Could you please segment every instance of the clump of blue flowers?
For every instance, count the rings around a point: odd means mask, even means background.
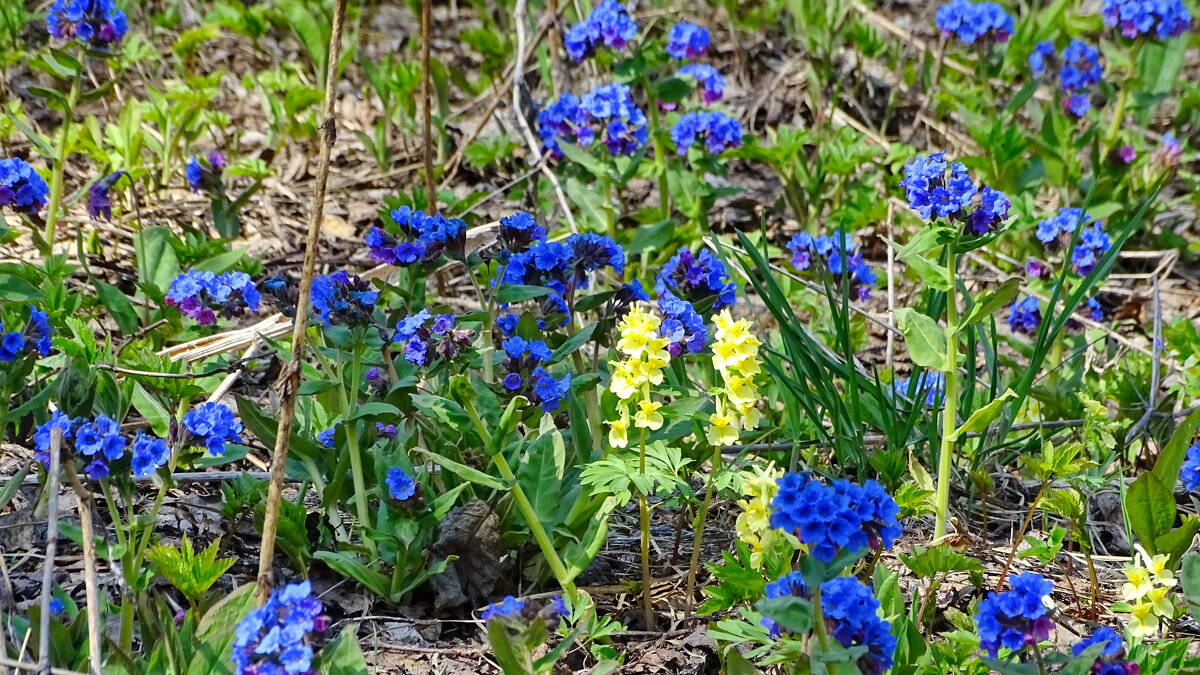
[[[0,323],[0,362],[11,363],[23,354],[35,352],[43,357],[49,355],[51,347],[51,331],[47,315],[33,306],[29,306],[30,316],[24,328],[20,331],[5,331],[2,323]]]
[[[936,26],[940,30],[943,39],[947,39],[952,35],[965,44],[973,44],[978,40],[989,40],[999,43],[1006,42],[1014,31],[1014,19],[1004,11],[1003,7],[994,1],[974,2],[970,0],[952,0],[939,8],[936,17]]]
[[[1104,0],[1102,14],[1105,24],[1111,27],[1119,27],[1122,35],[1128,38],[1135,38],[1143,35],[1166,39],[1180,35],[1189,28],[1191,20],[1189,11],[1181,0]]]
[[[90,48],[103,51],[120,42],[128,30],[126,15],[118,8],[113,0],[56,0],[50,8],[47,18],[47,24],[50,35],[56,40],[66,40],[77,39]]]
[[[521,614],[525,605],[524,601],[513,596],[507,596],[499,602],[490,604],[481,614],[482,621],[490,621],[500,618],[517,619]]]
[[[200,325],[213,325],[218,316],[229,318],[243,315],[246,311],[257,314],[261,295],[250,276],[242,272],[233,271],[218,275],[213,272],[190,270],[172,281],[165,299],[167,305],[178,307],[181,313],[193,319]]]
[[[836,480],[828,485],[803,473],[787,473],[777,481],[778,491],[771,503],[771,526],[795,536],[808,546],[812,557],[827,563],[831,562],[839,551],[861,552],[867,550],[890,549],[903,530],[898,521],[899,507],[879,483],[869,480],[860,487],[843,479]]]
[[[1100,650],[1092,665],[1091,672],[1095,675],[1140,675],[1140,666],[1135,662],[1124,660],[1125,652],[1122,636],[1111,628],[1102,625],[1090,635],[1077,642],[1071,649],[1072,656],[1080,657],[1093,646],[1100,645]]]
[[[765,585],[765,596],[768,600],[784,597],[799,597],[808,598],[809,595],[801,572],[792,571]],[[768,629],[771,638],[779,638],[783,633],[784,629],[775,621],[768,617],[763,617],[759,624]]]
[[[594,233],[572,234],[562,242],[539,240],[525,250],[510,256],[508,264],[503,270],[502,284],[545,286],[559,296],[570,298],[575,290],[588,288],[588,274],[610,267],[619,275],[624,271],[625,255],[621,246],[606,236]]]
[[[695,59],[704,55],[711,42],[710,34],[707,29],[687,21],[675,24],[669,31],[666,49],[667,54],[674,59]]]
[[[568,614],[568,610],[562,597],[558,595],[552,595],[545,603],[540,605],[533,601],[525,599],[519,599],[511,595],[505,597],[499,602],[490,604],[481,613],[480,618],[486,622],[501,620],[528,622],[540,617],[548,621],[553,621]]]
[[[945,374],[940,372],[920,372],[915,379],[915,383],[911,377],[898,378],[893,381],[893,391],[898,395],[908,396],[910,391],[913,391],[912,398],[928,407],[940,405],[944,397],[945,383]]]
[[[736,287],[730,279],[725,266],[712,251],[703,248],[697,254],[686,248],[682,248],[664,264],[656,278],[655,291],[661,297],[668,293],[699,306],[705,311],[716,311],[736,303]]]
[[[455,329],[455,316],[448,314],[432,315],[426,308],[399,321],[392,341],[403,345],[404,359],[418,366],[427,366],[438,360],[448,363],[452,361],[463,351],[470,347],[474,331],[469,330]]]
[[[1102,306],[1098,299],[1093,297],[1086,300],[1085,307],[1088,312],[1088,316],[1094,321],[1099,322],[1104,319],[1104,311]]]
[[[227,443],[242,443],[241,433],[244,427],[236,418],[230,408],[218,402],[205,402],[185,414],[182,420],[183,425],[192,437],[196,445],[202,446],[212,455],[222,455],[225,451]]]
[[[403,206],[390,211],[390,217],[403,237],[398,238],[377,227],[372,227],[364,238],[373,261],[400,266],[431,262],[437,259],[444,253],[455,259],[462,259],[465,247],[466,223],[458,218],[446,218],[439,213],[431,216],[407,206]]]
[[[164,440],[146,434],[139,431],[131,447],[131,466],[134,476],[143,478],[151,475],[160,467],[166,465],[170,457],[169,449]]]
[[[253,610],[237,625],[231,658],[239,675],[303,675],[315,672],[313,665],[315,656],[313,644],[329,627],[329,618],[323,615],[323,605],[312,593],[310,581],[290,584],[273,592],[262,607]]]
[[[1184,487],[1190,491],[1195,491],[1200,485],[1200,442],[1196,442],[1189,447],[1186,454],[1185,460],[1181,468],[1180,479]]]
[[[344,270],[339,270],[330,275],[322,275],[313,279],[310,296],[313,311],[321,320],[324,325],[363,326],[370,322],[372,312],[378,299],[378,292],[366,281],[355,275],[350,275]]]
[[[836,277],[848,274],[850,278],[852,291],[857,299],[864,301],[870,299],[870,292],[877,279],[876,275],[857,250],[859,245],[850,239],[849,235],[837,229],[829,236],[823,235],[813,238],[807,231],[793,236],[786,247],[792,254],[791,260],[794,267],[801,272],[811,269],[814,259],[822,260],[827,271]],[[843,251],[845,255],[845,263],[843,263]]]
[[[636,36],[638,27],[625,6],[616,0],[604,0],[582,21],[574,25],[564,36],[564,47],[569,54],[577,63],[591,56],[601,47],[607,47],[620,52]]]
[[[696,311],[692,304],[675,296],[668,291],[662,294],[658,301],[658,308],[663,317],[659,328],[661,336],[668,339],[667,351],[673,358],[685,353],[697,353],[703,351],[707,343],[708,330],[703,317]]]
[[[1092,221],[1092,216],[1085,214],[1080,208],[1064,207],[1059,209],[1057,214],[1042,220],[1038,223],[1035,233],[1036,238],[1044,244],[1049,250],[1057,250],[1069,242],[1072,233],[1081,225],[1086,225]]]
[[[209,192],[222,189],[221,177],[227,162],[223,154],[219,152],[210,152],[204,158],[192,157],[185,168],[185,176],[191,190],[195,193],[202,191]]]
[[[1100,259],[1111,247],[1111,240],[1105,232],[1101,222],[1095,222],[1089,227],[1082,229],[1079,239],[1072,253],[1071,260],[1075,272],[1082,277],[1090,274]]]
[[[723,96],[725,88],[725,81],[722,75],[712,66],[705,64],[690,64],[679,69],[676,74],[688,76],[695,79],[700,90],[701,100],[705,105],[709,105],[720,100]],[[736,124],[738,145],[741,139],[741,125],[734,120],[730,123],[722,123],[732,130]],[[664,109],[670,110],[675,108],[674,104],[659,104]],[[726,137],[732,136],[733,131],[722,131]]]
[[[900,185],[906,189],[906,197],[910,207],[926,220],[940,218],[964,223],[968,232],[975,235],[983,235],[994,230],[1009,217],[1010,203],[1004,193],[987,186],[978,189],[968,174],[966,166],[959,162],[947,162],[943,151],[927,155],[917,156],[905,164],[904,171],[905,176]]]
[[[91,220],[99,220],[102,216],[106,221],[111,221],[112,215],[112,203],[109,192],[119,179],[128,175],[124,170],[111,173],[94,183],[89,190],[88,210]]]
[[[1054,625],[1050,619],[1047,603],[1053,588],[1052,582],[1033,572],[1010,575],[1009,580],[1011,590],[1000,593],[993,592],[979,604],[975,618],[978,626],[981,646],[991,657],[996,658],[1000,646],[1013,651],[1018,651],[1046,639]]]
[[[545,227],[538,224],[532,215],[526,212],[518,211],[509,216],[500,218],[499,223],[498,238],[500,245],[496,252],[487,254],[502,264],[507,264],[512,254],[521,253],[537,242],[545,242],[547,238],[547,231]]]
[[[710,154],[719,154],[730,148],[741,147],[744,129],[737,120],[722,112],[710,111],[694,111],[681,116],[671,130],[671,138],[679,155],[686,155],[689,149],[699,141],[703,141],[705,150]]]
[[[36,214],[45,206],[49,193],[49,187],[39,174],[26,162],[19,158],[0,159],[0,206],[6,206],[18,212],[29,214]]]
[[[1062,52],[1060,58],[1056,56],[1055,49],[1052,41],[1044,41],[1037,44],[1029,58],[1029,63],[1033,77],[1041,78],[1050,68],[1060,61],[1062,65],[1058,75],[1061,91],[1067,96],[1063,101],[1063,108],[1080,118],[1091,108],[1089,92],[1100,83],[1103,76],[1103,69],[1099,60],[1099,50],[1079,40],[1073,40]]]
[[[48,420],[37,428],[34,435],[36,459],[48,468],[50,460],[51,430],[58,427],[62,432],[64,453],[75,452],[87,461],[84,471],[92,479],[107,478],[111,473],[110,464],[124,457],[127,442],[120,432],[120,424],[101,413],[90,420],[84,418],[72,419],[60,411],[55,411]]]
[[[404,501],[410,499],[415,494],[417,485],[414,479],[405,472],[402,468],[396,467],[387,470],[385,481],[388,491],[390,497],[398,501]]]
[[[1015,302],[1010,306],[1009,314],[1006,320],[1012,332],[1034,335],[1041,320],[1040,306],[1038,300],[1033,297],[1027,297]]]
[[[501,380],[505,389],[514,394],[524,394],[532,402],[541,406],[543,412],[554,412],[560,407],[560,403],[570,389],[571,375],[566,373],[561,379],[554,378],[541,364],[550,359],[552,352],[542,340],[526,340],[520,337],[514,336],[505,339],[501,345],[505,355],[502,367],[506,374]]]
[[[647,118],[634,101],[629,86],[617,83],[598,86],[580,98],[568,92],[538,114],[538,133],[544,148],[555,158],[563,157],[560,143],[576,144],[587,149],[599,141],[612,156],[633,155],[648,141]]]

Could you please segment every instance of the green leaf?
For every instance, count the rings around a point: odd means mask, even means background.
[[[557,362],[579,349],[589,340],[595,331],[598,324],[594,322],[587,325],[581,330],[568,337],[551,355],[547,363],[552,364]]]
[[[896,311],[897,326],[904,336],[912,361],[917,365],[945,372],[947,366],[947,340],[944,330],[931,318],[911,308],[902,308]]]
[[[0,274],[0,298],[7,302],[18,303],[24,303],[37,301],[43,298],[42,292],[24,278],[8,274]]]
[[[148,393],[141,383],[135,383],[132,394],[132,405],[143,418],[147,421],[155,435],[165,438],[168,434],[171,415],[159,401]]]
[[[348,624],[334,640],[324,646],[321,650],[319,674],[324,675],[366,675],[369,671],[362,651],[357,639],[358,624]]]
[[[998,397],[985,405],[975,410],[965,422],[952,433],[949,440],[955,440],[970,432],[983,433],[991,423],[997,419],[1003,410],[1005,402],[1016,397],[1016,393],[1010,388]]]
[[[1010,113],[1019,108],[1033,96],[1040,83],[1038,79],[1032,78],[1006,105],[1004,109],[1004,113]]]
[[[423,449],[418,449],[432,461],[467,481],[500,491],[508,490],[508,486],[499,479],[478,470]]]
[[[793,596],[787,596],[776,598],[768,598],[761,601],[755,606],[764,615],[790,631],[799,634],[806,633],[812,626],[812,607],[810,602],[802,598]]]
[[[425,394],[414,394],[411,398],[414,406],[422,413],[431,418],[446,423],[450,428],[461,429],[463,433],[472,428],[472,421],[464,408],[458,402],[442,397]]]
[[[179,548],[163,545],[155,546],[148,551],[146,556],[160,574],[194,604],[203,596],[236,561],[235,558],[216,559],[220,548],[220,537],[197,555],[188,537],[184,534]]]
[[[1176,506],[1172,488],[1160,480],[1153,471],[1140,474],[1129,487],[1126,500],[1127,516],[1132,530],[1151,555],[1158,554],[1157,542],[1159,537],[1169,532],[1175,520]]]
[[[504,285],[498,289],[495,295],[496,302],[503,304],[517,303],[523,301],[548,295],[552,292],[549,288],[541,286],[519,285]]]
[[[236,626],[250,611],[255,605],[255,583],[249,583],[240,587],[211,607],[200,620],[196,632],[196,649],[187,670],[187,675],[232,675],[234,671],[231,660],[232,647],[235,637]]]
[[[948,574],[954,572],[982,572],[983,568],[979,560],[956,552],[947,543],[928,548],[924,548],[918,545],[914,546],[912,555],[901,555],[900,559],[912,572],[922,578],[930,578],[940,574]]]
[[[397,418],[401,416],[401,411],[396,406],[379,401],[374,401],[362,404],[346,419],[350,421],[375,417],[386,417]]]
[[[108,310],[122,332],[126,334],[133,334],[138,330],[140,323],[135,308],[127,296],[114,286],[99,280],[95,280],[94,284],[99,298]]]
[[[932,262],[918,254],[911,254],[903,260],[917,275],[920,280],[937,290],[945,292],[950,290],[950,283],[947,278],[948,272],[944,266]]]
[[[563,143],[559,145],[565,157],[575,163],[580,165],[590,173],[597,177],[605,175],[608,171],[607,166],[584,149],[580,148],[573,144],[569,143]]]
[[[1156,541],[1156,546],[1158,551],[1169,556],[1173,561],[1178,560],[1190,547],[1194,536],[1200,529],[1200,517],[1188,514],[1179,526],[1167,533],[1160,535]]]
[[[1180,473],[1187,451],[1200,428],[1200,408],[1190,414],[1177,428],[1157,459],[1152,471],[1160,481],[1168,485],[1174,485]]]
[[[315,558],[324,562],[333,570],[343,576],[358,582],[366,589],[379,596],[388,597],[390,581],[385,575],[368,567],[359,561],[356,557],[342,551],[318,551],[314,554]]]
[[[690,94],[696,86],[695,79],[690,77],[685,78],[669,76],[658,81],[653,87],[655,98],[659,101],[670,103],[678,103]]]
[[[55,110],[64,111],[68,108],[68,102],[66,96],[57,90],[48,88],[33,86],[28,86],[27,91],[32,95],[44,100],[47,106]]]
[[[245,247],[234,250],[225,252],[207,259],[196,265],[195,269],[201,271],[209,271],[218,274],[223,273],[231,269],[241,260],[245,257],[247,250]]]
[[[165,293],[173,279],[179,275],[180,268],[175,251],[171,244],[172,233],[164,227],[150,227],[142,230],[135,238],[135,248],[139,269],[139,284],[148,285],[156,289],[160,295]]]
[[[555,430],[548,433],[544,433],[528,444],[517,471],[517,482],[521,485],[539,520],[549,531],[557,525],[556,513],[559,509],[563,474],[565,466],[565,449],[561,435]]]
[[[1193,615],[1200,614],[1200,553],[1192,551],[1183,556],[1180,577],[1182,591],[1191,608]]]
[[[1006,281],[994,290],[979,297],[958,326],[960,331],[965,327],[972,325],[991,315],[1000,309],[1008,305],[1016,294],[1020,283],[1019,278],[1013,278]]]

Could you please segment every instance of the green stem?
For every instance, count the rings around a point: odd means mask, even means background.
[[[1142,44],[1141,40],[1136,40],[1130,50],[1129,55],[1129,63],[1124,81],[1122,83],[1112,118],[1104,137],[1104,156],[1109,151],[1115,142],[1120,131],[1127,106],[1130,92],[1135,78],[1135,68]]]
[[[828,653],[829,649],[829,643],[823,613],[821,594],[821,589],[819,585],[812,589],[812,595],[811,599],[813,616],[813,629],[823,653]]]
[[[958,393],[957,368],[958,336],[957,296],[955,280],[957,263],[954,250],[957,243],[957,236],[949,246],[946,265],[948,288],[946,302],[947,343],[946,361],[944,366],[945,374],[945,383],[943,423],[938,469],[935,510],[936,515],[934,536],[935,540],[945,535],[948,515],[949,487],[952,470],[952,460],[954,445],[953,434],[956,428],[956,409]]]
[[[6,388],[3,392],[0,392],[0,443],[3,443],[7,435],[7,417],[10,410],[11,393],[10,395]]]
[[[610,177],[606,174],[601,177],[602,199],[606,222],[606,230],[607,236],[615,242],[617,236],[615,212],[616,207],[612,198],[612,182]]]
[[[120,614],[119,645],[128,652],[132,644],[132,640],[134,613],[134,602],[131,583],[133,566],[133,552],[132,547],[126,545],[127,541],[125,531],[126,526],[123,522],[110,486],[108,480],[99,480],[101,490],[105,498],[106,506],[116,534],[118,545],[125,548],[125,552],[122,558],[122,569],[126,586],[130,589],[130,593],[122,595]]]
[[[652,595],[652,581],[649,558],[650,540],[650,512],[647,494],[639,493],[640,544],[642,583],[642,600],[645,629],[651,631],[655,630]],[[640,432],[639,455],[639,476],[644,477],[646,470],[646,427],[641,427]]]
[[[371,520],[364,476],[363,466],[357,430],[358,420],[348,420],[346,426],[352,476],[354,486],[357,516],[364,531],[362,538],[363,544],[372,558],[376,555],[374,542],[366,532],[371,529]],[[362,339],[357,339],[354,346],[349,382],[347,386],[349,393],[345,394],[344,414],[349,418],[353,413],[358,400],[358,385],[361,365]]]
[[[689,563],[686,588],[686,603],[685,616],[690,617],[694,602],[695,584],[706,521],[715,489],[716,478],[721,461],[721,450],[719,445],[714,445],[711,460],[710,474],[706,483],[706,491],[694,524],[694,536],[693,547]]]
[[[42,245],[42,253],[47,256],[51,255],[63,196],[65,164],[69,155],[69,134],[73,119],[73,111],[78,98],[82,72],[82,66],[75,74],[68,97],[62,123],[59,130],[55,162],[52,168],[50,190],[45,228]]]
[[[652,91],[647,73],[643,72],[641,78],[641,83],[648,100],[647,104],[650,112],[651,130],[651,137],[655,154],[655,161],[658,172],[658,187],[660,195],[660,208],[664,219],[670,216],[670,201],[666,154],[660,132],[660,120],[657,102],[651,94]]]

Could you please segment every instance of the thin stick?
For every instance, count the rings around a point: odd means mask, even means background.
[[[894,247],[887,246],[887,317],[889,326],[895,329],[895,254]],[[894,374],[894,331],[889,329],[886,333],[886,367]],[[895,241],[894,230],[893,232],[895,209],[893,203],[888,201],[888,236],[890,241]]]
[[[45,487],[48,491],[47,510],[47,538],[45,559],[43,567],[40,614],[39,655],[38,669],[44,672],[50,667],[50,604],[54,579],[54,562],[56,554],[58,533],[59,475],[61,463],[62,431],[59,427],[51,427],[50,458]]]
[[[437,210],[436,185],[434,181],[433,164],[431,108],[432,104],[431,59],[432,0],[422,0],[421,26],[422,42],[422,85],[423,107],[423,159],[425,176],[427,212],[433,215]]]
[[[3,657],[0,657],[0,666],[24,671],[37,672],[43,673],[48,672],[52,675],[88,675],[90,674],[54,667],[44,668],[38,664],[28,663]]]
[[[258,606],[264,605],[273,587],[273,560],[286,464],[303,360],[311,289],[320,237],[331,150],[336,138],[335,108],[337,91],[336,86],[337,65],[340,59],[342,28],[348,0],[336,0],[330,39],[323,121],[321,127],[322,137],[301,278],[299,284],[292,339],[292,356],[286,369],[280,376],[282,384],[281,408],[271,469],[271,475],[265,512],[258,576]]]
[[[87,616],[90,669],[94,674],[99,675],[102,662],[100,645],[101,633],[99,614],[100,603],[98,598],[95,543],[93,538],[92,509],[91,496],[80,480],[69,461],[64,467],[67,479],[77,497],[77,506],[80,519],[84,565],[85,597],[85,609]]]

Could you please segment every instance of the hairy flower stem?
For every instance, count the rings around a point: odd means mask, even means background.
[[[1129,62],[1126,72],[1126,77],[1122,83],[1112,118],[1104,136],[1102,157],[1107,155],[1115,143],[1119,134],[1127,106],[1130,92],[1134,83],[1136,63],[1142,46],[1141,39],[1135,41],[1129,52]]]
[[[59,130],[55,160],[51,170],[51,180],[45,228],[40,248],[42,254],[47,257],[53,253],[53,246],[63,197],[65,164],[69,155],[69,134],[73,121],[73,111],[78,99],[82,73],[82,67],[75,73],[63,113],[63,120]]]
[[[642,599],[645,629],[651,631],[655,630],[652,595],[652,581],[649,557],[650,541],[650,512],[647,494],[639,493],[639,500],[641,569],[642,575]],[[640,431],[639,456],[639,475],[644,477],[646,470],[646,428],[642,427]]]
[[[957,260],[954,253],[958,238],[950,243],[947,256],[946,274],[949,288],[946,299],[946,322],[947,342],[946,361],[944,366],[945,380],[943,422],[936,491],[934,540],[945,536],[948,516],[949,486],[952,470],[952,460],[955,442],[953,435],[956,428],[956,409],[958,394],[957,364],[958,344],[958,327],[957,296],[955,280]]]
[[[375,543],[366,533],[372,526],[363,469],[363,465],[358,435],[358,421],[354,420],[346,424],[347,438],[353,483],[355,492],[355,504],[360,526],[363,530],[362,541],[370,556],[375,557]],[[361,358],[361,339],[356,341],[353,353],[348,390],[344,400],[343,411],[347,416],[351,415],[358,402],[358,384],[360,380]]]
[[[829,644],[823,612],[821,588],[818,584],[811,590],[811,598],[813,617],[813,629],[823,653],[829,653]]]
[[[670,214],[670,199],[666,157],[660,131],[660,120],[657,101],[653,95],[649,78],[644,69],[641,75],[641,83],[647,99],[651,125],[651,137],[655,154],[655,161],[658,174],[659,203],[663,219],[668,218]]]
[[[716,478],[722,460],[720,445],[714,445],[709,476],[707,481],[705,494],[694,524],[694,533],[693,548],[690,557],[686,587],[686,594],[685,617],[691,617],[694,602],[695,584],[706,521],[715,490]]]

